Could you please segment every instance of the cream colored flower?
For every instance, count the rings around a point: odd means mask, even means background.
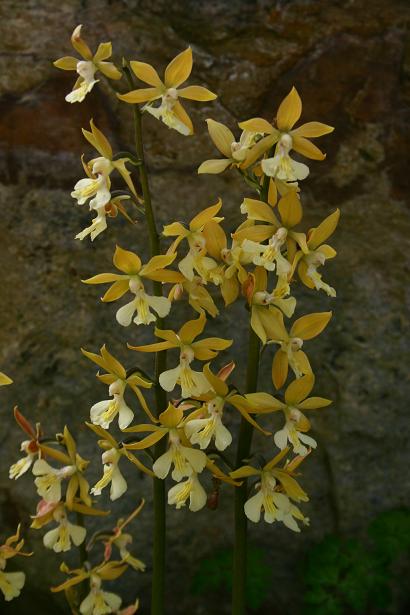
[[[242,245],[243,250],[253,256],[253,263],[258,266],[264,267],[268,271],[276,271],[278,277],[286,277],[291,270],[291,265],[287,259],[281,254],[281,248],[285,245],[287,237],[287,229],[281,226],[269,240],[267,245],[258,243],[248,239],[245,239]]]
[[[111,162],[103,158],[98,158],[94,164],[92,171],[93,176],[79,180],[75,185],[71,196],[76,199],[80,206],[90,199],[89,204],[90,210],[96,211],[97,215],[93,220],[91,225],[76,235],[77,239],[83,240],[86,236],[90,235],[92,241],[102,232],[107,228],[106,215],[106,207],[111,200],[111,195],[110,188],[111,184],[109,176],[109,166],[103,162]]]
[[[154,462],[153,469],[155,475],[162,479],[165,479],[173,464],[172,478],[176,481],[180,481],[183,477],[188,477],[195,473],[199,473],[204,470],[207,460],[205,453],[196,449],[188,447],[182,445],[178,433],[178,429],[170,429],[169,434],[169,449]]]
[[[122,560],[132,567],[136,571],[144,572],[146,568],[146,564],[137,558],[136,558],[129,552],[128,547],[133,541],[133,538],[131,534],[121,532],[118,537],[113,539],[112,543],[116,545],[119,550],[120,554]]]
[[[159,297],[146,294],[143,282],[137,275],[129,280],[129,290],[136,296],[133,300],[123,306],[117,311],[116,316],[117,322],[123,326],[128,326],[133,322],[138,325],[143,324],[147,325],[157,320],[157,316],[152,313],[151,308],[155,311],[160,318],[167,316],[171,308],[171,303],[169,299],[165,297]],[[137,315],[133,318],[136,311]]]
[[[37,488],[37,493],[47,502],[58,502],[61,500],[62,490],[61,484],[63,480],[70,477],[77,472],[76,466],[72,465],[57,469],[52,467],[43,459],[37,459],[33,467],[33,474],[38,477],[34,481]]]
[[[127,483],[120,471],[118,466],[121,454],[116,448],[112,448],[105,451],[102,455],[102,462],[104,465],[103,472],[103,476],[94,486],[91,490],[91,493],[95,495],[100,495],[102,490],[110,484],[110,499],[113,501],[117,499],[123,495],[127,489]]]
[[[4,596],[5,601],[10,601],[15,598],[19,596],[24,585],[25,581],[25,574],[22,572],[4,572],[4,568],[6,563],[0,556],[0,589]]]
[[[113,397],[113,399],[100,401],[93,405],[90,411],[90,419],[93,424],[99,425],[105,429],[109,428],[111,423],[118,414],[118,422],[120,429],[124,429],[129,426],[132,421],[134,416],[133,412],[126,403],[124,399],[124,393],[126,386],[126,381],[119,379],[110,384],[109,389],[109,395]]]
[[[292,444],[293,448],[295,454],[304,456],[308,453],[308,449],[302,443],[306,444],[311,448],[317,448],[317,443],[313,438],[298,430],[298,425],[302,423],[304,418],[303,414],[296,407],[287,407],[283,409],[286,419],[284,427],[275,433],[274,438],[275,444],[282,450],[286,448],[288,441]]]
[[[122,74],[115,66],[112,62],[105,61],[112,55],[112,47],[110,42],[100,44],[94,56],[86,43],[81,37],[81,32],[82,26],[78,25],[74,30],[71,37],[71,42],[75,50],[79,53],[82,58],[81,60],[71,56],[66,56],[55,61],[54,66],[63,70],[76,71],[78,75],[78,79],[74,85],[73,90],[66,96],[65,100],[71,103],[78,102],[82,102],[87,94],[91,91],[93,87],[99,80],[94,78],[97,71],[102,72],[107,78],[116,80],[121,78]]]
[[[53,519],[57,522],[58,526],[45,534],[43,538],[43,543],[46,548],[53,549],[56,553],[69,551],[72,543],[76,546],[78,546],[84,542],[86,535],[86,528],[73,524],[69,522],[63,506],[56,508],[53,512]]]
[[[81,603],[80,610],[81,615],[104,615],[116,612],[121,606],[122,601],[120,597],[114,593],[103,591],[101,587],[102,583],[100,577],[93,573],[90,578],[90,587],[91,589],[89,593]]]
[[[192,419],[185,424],[184,429],[187,436],[192,444],[199,444],[201,449],[206,449],[209,445],[212,439],[214,439],[216,448],[221,451],[225,450],[232,442],[232,436],[228,429],[224,426],[222,420],[224,404],[224,398],[217,396],[206,403],[207,418]]]
[[[32,441],[30,440],[26,440],[21,443],[20,450],[26,453],[26,456],[19,459],[16,463],[12,464],[9,470],[9,479],[17,479],[19,478],[30,469],[36,457],[38,457],[38,452],[31,452],[30,448]]]
[[[282,134],[276,147],[276,153],[274,157],[262,160],[261,164],[263,172],[268,176],[273,177],[285,182],[291,182],[293,183],[306,178],[309,173],[309,167],[303,163],[297,162],[290,157],[289,152],[292,148],[292,137],[288,134]]]
[[[177,510],[185,506],[189,497],[189,507],[191,511],[196,512],[203,508],[206,504],[207,496],[205,491],[198,479],[196,473],[193,473],[188,479],[173,486],[168,493],[168,504],[175,505]]]
[[[189,345],[181,347],[179,363],[177,367],[162,372],[159,378],[159,383],[163,389],[170,392],[173,391],[178,381],[181,387],[181,394],[183,398],[195,396],[199,396],[209,390],[210,386],[202,372],[193,370],[190,366],[195,357],[192,349]]]
[[[244,506],[244,510],[247,517],[250,521],[257,523],[260,519],[262,511],[264,512],[264,520],[270,524],[276,521],[281,521],[290,529],[296,532],[301,532],[295,520],[299,519],[306,523],[307,521],[301,512],[290,500],[288,496],[275,490],[277,486],[277,481],[268,470],[261,473],[261,482],[259,485],[259,490],[255,495],[248,499]]]

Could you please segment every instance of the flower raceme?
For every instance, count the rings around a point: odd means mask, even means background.
[[[180,354],[179,363],[175,368],[164,371],[160,374],[159,383],[164,390],[173,391],[177,383],[181,386],[181,397],[185,398],[200,395],[210,390],[211,386],[202,372],[195,371],[190,366],[194,359],[205,361],[216,357],[219,352],[226,349],[232,345],[232,341],[216,337],[212,337],[194,341],[204,330],[206,323],[206,318],[203,312],[197,319],[186,322],[177,333],[171,330],[165,330],[155,329],[155,335],[165,341],[142,346],[135,346],[127,345],[130,349],[143,352],[156,352],[173,348],[179,348]]]
[[[119,299],[128,292],[134,295],[132,301],[119,308],[116,314],[117,322],[123,326],[128,326],[133,322],[138,325],[142,324],[147,325],[157,320],[157,316],[150,310],[153,310],[161,318],[167,315],[172,307],[169,299],[165,297],[152,296],[145,291],[144,279],[163,282],[178,283],[182,281],[183,277],[180,273],[166,269],[176,258],[176,254],[171,254],[152,257],[146,265],[142,265],[140,258],[134,253],[123,249],[117,246],[114,254],[113,261],[115,267],[122,272],[121,274],[109,273],[103,273],[82,281],[87,284],[96,284],[113,283],[102,298],[102,302],[111,302]]]
[[[71,37],[71,42],[73,47],[83,59],[79,60],[71,56],[66,56],[59,59],[54,62],[54,66],[63,70],[70,71],[76,71],[79,75],[73,87],[73,90],[65,97],[66,101],[71,103],[78,102],[82,102],[87,94],[91,91],[93,87],[98,81],[95,77],[95,72],[100,71],[106,78],[116,80],[121,79],[122,73],[117,69],[113,63],[106,61],[112,56],[112,47],[111,42],[101,43],[94,55],[92,53],[86,42],[82,39],[81,34],[82,25],[78,25],[74,30]]]
[[[212,101],[218,96],[203,86],[194,86],[180,87],[190,76],[193,64],[191,48],[187,48],[173,59],[165,69],[164,79],[161,80],[156,70],[149,64],[138,61],[131,61],[130,65],[135,77],[152,87],[136,89],[125,94],[117,94],[118,98],[125,102],[133,104],[146,103],[143,110],[149,113],[171,128],[186,136],[193,134],[193,127],[191,119],[180,102],[179,98],[203,102]],[[153,104],[160,99],[160,105]]]

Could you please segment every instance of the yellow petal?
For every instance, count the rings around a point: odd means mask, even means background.
[[[288,372],[288,358],[286,353],[279,349],[276,353],[273,360],[272,367],[272,380],[274,385],[278,390],[282,387],[286,380]]]
[[[296,129],[292,131],[292,136],[295,135],[302,137],[311,138],[319,137],[329,133],[333,132],[334,127],[318,122],[314,121],[303,124]]]
[[[223,398],[228,394],[229,389],[225,382],[219,378],[211,371],[209,362],[204,367],[203,371],[205,376],[212,387],[216,394]]]
[[[167,409],[160,414],[159,417],[161,424],[168,428],[176,428],[181,422],[183,418],[183,410],[174,406],[169,402]]]
[[[178,90],[178,96],[184,98],[199,101],[210,101],[216,99],[218,96],[206,88],[201,86],[189,86]]]
[[[203,312],[199,317],[199,318],[191,320],[185,323],[180,329],[178,334],[180,338],[184,344],[189,344],[204,330],[206,323],[206,318]]]
[[[317,227],[313,231],[310,235],[308,242],[308,245],[311,250],[316,248],[332,235],[338,223],[340,216],[340,210],[336,208],[336,211],[331,214]]]
[[[128,160],[127,158],[122,158],[111,162],[115,169],[120,173],[127,185],[131,192],[140,200],[132,180],[131,176],[131,172],[125,166]]]
[[[262,310],[257,307],[258,306],[253,306],[251,312],[251,321],[250,323],[253,330],[260,339],[265,346],[267,340],[267,336],[265,330],[263,326],[260,318],[260,314]]]
[[[232,161],[228,159],[212,159],[203,162],[198,169],[198,174],[218,174],[223,172],[228,167],[232,164]]]
[[[281,103],[278,110],[276,119],[278,127],[280,131],[290,131],[300,117],[302,110],[302,103],[297,91],[294,86],[289,94],[284,99]]]
[[[239,165],[241,169],[246,169],[262,156],[267,150],[271,148],[273,144],[279,139],[279,134],[276,130],[275,133],[271,135],[266,136],[261,139],[251,148],[247,152],[245,160]]]
[[[305,341],[313,338],[320,334],[327,325],[332,315],[332,311],[326,312],[314,313],[303,316],[295,321],[292,326],[290,333],[291,337],[298,337]]]
[[[167,66],[165,72],[165,84],[167,88],[176,88],[187,80],[192,70],[192,51],[189,46],[187,49],[176,56]]]
[[[326,407],[332,403],[333,401],[325,398],[317,397],[311,397],[306,399],[300,403],[298,407],[303,410],[317,409],[321,408]]]
[[[313,387],[315,378],[313,374],[309,374],[297,379],[290,383],[285,392],[285,398],[286,404],[291,405],[297,405],[304,399],[308,396],[311,391]]]
[[[263,469],[265,470],[269,470],[273,468],[286,456],[289,451],[289,447],[287,447],[281,451],[275,456],[265,465]]]
[[[148,263],[141,268],[140,273],[141,276],[147,276],[156,270],[161,269],[173,263],[176,257],[176,253],[171,253],[173,254],[161,255],[153,256],[148,262]]]
[[[175,222],[168,225],[164,226],[162,234],[165,236],[177,236],[181,235],[183,237],[187,235],[188,233],[187,229],[180,223],[179,222]]]
[[[93,57],[90,49],[83,39],[81,37],[81,33],[82,25],[78,25],[74,30],[71,37],[71,42],[74,48],[84,59],[88,60],[92,60]]]
[[[259,243],[271,238],[277,230],[276,226],[260,224],[242,228],[232,234],[233,239],[241,244],[245,239],[248,239]]]
[[[138,442],[129,444],[125,444],[124,447],[129,450],[143,450],[152,446],[158,442],[167,434],[166,430],[160,430],[158,429]]]
[[[294,190],[289,192],[280,199],[278,206],[281,217],[283,224],[286,228],[291,228],[296,225],[301,221],[302,217],[302,207],[296,191]]]
[[[283,408],[285,404],[269,394],[264,392],[258,392],[254,393],[250,393],[245,395],[245,397],[252,407],[249,411],[259,414],[260,413],[267,413],[279,410]]]
[[[244,198],[242,205],[248,215],[248,219],[262,221],[267,222],[273,225],[277,228],[281,226],[277,218],[273,212],[271,206],[261,201],[255,199],[249,198]]]
[[[128,278],[124,280],[119,280],[114,283],[106,292],[101,299],[104,302],[110,302],[115,301],[123,296],[127,292],[129,291],[129,282]]]
[[[208,254],[214,259],[219,260],[221,256],[221,251],[227,247],[227,241],[225,233],[220,224],[213,220],[208,221],[203,228],[202,234],[206,241],[206,246]]]
[[[94,63],[97,63],[108,59],[112,54],[112,43],[110,42],[106,42],[104,43],[100,43],[95,54],[93,58]]]
[[[113,156],[112,148],[108,140],[105,136],[95,125],[91,118],[90,124],[91,128],[91,132],[84,129],[82,129],[83,134],[88,141],[101,155],[109,160],[111,160]]]
[[[146,83],[156,88],[160,88],[165,87],[161,80],[156,70],[150,64],[137,61],[131,61],[130,64],[133,71],[137,78]]]
[[[241,122],[238,124],[241,129],[249,131],[254,132],[269,134],[273,134],[275,131],[274,127],[266,120],[262,118],[256,117],[258,118],[253,118],[246,121]]]
[[[184,125],[188,127],[189,131],[190,132],[188,133],[192,135],[194,131],[192,122],[189,116],[182,105],[178,100],[173,107],[173,111],[175,115]]]
[[[307,275],[307,271],[308,267],[306,263],[304,261],[300,261],[297,269],[299,277],[303,284],[309,288],[313,289],[315,286],[311,278]]]
[[[136,274],[140,271],[141,267],[141,261],[139,257],[134,253],[130,251],[124,250],[119,246],[117,244],[113,259],[113,262],[116,268],[128,274]]]
[[[235,479],[242,478],[247,478],[247,477],[260,475],[260,470],[256,469],[251,466],[247,465],[230,472],[230,476]]]
[[[294,478],[293,478],[284,470],[274,468],[272,471],[276,479],[277,478],[284,488],[287,495],[292,499],[296,501],[308,501],[308,497],[307,495]]]
[[[235,138],[232,132],[224,125],[211,119],[208,119],[207,122],[209,134],[212,140],[219,151],[227,158],[231,158],[231,144],[235,142]]]
[[[219,198],[216,204],[207,208],[203,210],[192,219],[189,226],[191,231],[196,231],[201,229],[206,223],[211,221],[216,215],[220,210],[222,206],[222,200]]]
[[[118,94],[117,92],[117,97],[121,100],[128,103],[135,104],[141,103],[143,102],[152,101],[161,97],[161,94],[158,88],[141,88],[129,92],[125,94]]]
[[[278,193],[277,189],[276,184],[273,178],[270,178],[269,184],[268,197],[268,202],[272,207],[276,206]]]
[[[239,293],[239,283],[235,276],[232,276],[230,279],[224,278],[221,286],[221,293],[225,303],[225,307],[235,302],[238,297]]]
[[[278,309],[272,306],[271,306],[269,310],[264,310],[262,317],[263,321],[263,325],[267,334],[269,339],[274,340],[288,340],[288,335],[286,329],[284,325],[283,313]]]
[[[104,359],[107,370],[113,373],[118,375],[120,379],[126,379],[126,371],[122,365],[118,360],[114,358],[114,356],[110,354],[105,345],[104,344],[100,350],[102,358]]]
[[[53,65],[58,68],[64,70],[71,71],[75,71],[79,60],[77,58],[70,56],[65,56],[53,62]]]
[[[325,160],[326,156],[319,148],[306,138],[292,135],[292,139],[293,143],[292,146],[295,151],[311,159],[316,160]]]
[[[107,78],[115,80],[118,80],[122,78],[122,72],[115,66],[113,62],[108,62],[102,61],[97,64],[98,70],[102,72]]]
[[[0,372],[0,386],[9,385],[14,381],[6,375],[2,372]]]
[[[165,342],[160,342],[147,345],[139,346],[133,346],[127,343],[127,347],[132,350],[143,352],[158,352],[169,349],[175,347],[173,343],[169,341],[163,341]]]

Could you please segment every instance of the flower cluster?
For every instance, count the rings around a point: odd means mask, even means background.
[[[128,487],[123,468],[127,462],[158,482],[173,479],[168,491],[168,504],[178,509],[187,506],[192,511],[216,507],[221,482],[237,490],[250,478],[256,479],[240,513],[256,524],[262,516],[268,524],[278,521],[297,533],[309,521],[297,505],[309,499],[297,480],[297,468],[317,445],[304,412],[323,408],[332,403],[327,399],[311,395],[316,378],[304,344],[319,335],[331,321],[331,310],[301,314],[293,289],[298,283],[333,298],[337,291],[323,279],[323,267],[337,252],[327,243],[339,221],[338,209],[310,230],[305,224],[300,183],[310,174],[308,165],[292,157],[296,154],[318,162],[326,157],[310,139],[329,134],[334,128],[315,121],[295,127],[302,113],[302,101],[294,87],[280,104],[273,123],[258,117],[239,122],[240,135],[213,119],[206,120],[210,137],[222,157],[202,162],[198,174],[234,172],[245,182],[246,194],[237,208],[238,227],[230,233],[224,230],[221,199],[199,211],[190,221],[173,221],[157,230],[144,158],[141,119],[147,113],[184,136],[191,136],[195,128],[180,99],[209,103],[217,96],[204,86],[183,85],[192,72],[192,52],[189,47],[167,65],[163,79],[149,63],[123,60],[121,71],[111,61],[111,43],[100,43],[94,56],[82,37],[80,25],[72,33],[71,43],[82,59],[64,57],[54,63],[59,69],[76,71],[79,76],[66,101],[81,102],[104,77],[119,101],[133,106],[136,135],[136,152],[116,152],[103,132],[90,119],[90,129],[82,132],[96,153],[92,160],[82,160],[86,177],[78,180],[71,194],[80,206],[88,202],[96,217],[76,238],[93,240],[108,229],[107,217],[115,218],[119,212],[132,226],[146,221],[151,250],[150,259],[144,259],[144,232],[139,231],[136,246],[116,247],[112,260],[116,271],[98,272],[83,282],[89,285],[108,285],[101,302],[121,302],[114,317],[120,327],[130,327],[138,337],[144,327],[154,335],[149,343],[128,343],[131,368],[127,368],[104,345],[98,353],[82,349],[83,355],[98,366],[97,378],[108,388],[108,396],[92,405],[86,425],[98,437],[103,475],[91,489],[84,475],[89,462],[83,459],[67,426],[54,438],[45,437],[38,423],[34,428],[17,408],[14,417],[27,436],[20,448],[25,455],[10,467],[10,478],[17,479],[31,470],[40,500],[31,525],[35,530],[53,524],[43,537],[44,547],[66,553],[73,545],[87,552],[80,568],[70,569],[63,563],[60,570],[70,577],[52,590],[65,591],[68,601],[76,587],[75,610],[83,615],[114,613],[133,614],[139,601],[121,611],[121,597],[104,589],[102,583],[119,578],[129,567],[142,572],[146,566],[128,550],[133,537],[122,530],[141,510],[143,503],[125,520],[120,520],[113,530],[98,532],[86,546],[85,515],[107,515],[95,506],[95,500],[107,487],[112,502],[124,496]],[[242,302],[249,316],[250,347],[246,387],[235,379],[235,362],[224,356],[234,348],[234,339],[207,334],[213,319],[234,302]],[[0,546],[0,585],[8,600],[18,594],[25,577],[4,577],[3,552]],[[229,450],[234,445],[237,419],[241,421],[241,432],[256,433],[254,448],[238,446],[235,462]],[[257,390],[257,371],[261,359],[271,362],[272,383],[267,390]],[[180,326],[174,326],[177,305],[185,301],[193,314]],[[155,370],[142,371],[135,356],[155,355]],[[101,541],[105,547],[102,561],[89,562],[88,551]],[[0,385],[12,382],[0,372]],[[80,593],[85,581],[90,585],[86,595]],[[125,77],[126,87],[111,84]],[[132,177],[137,170],[139,185]],[[111,560],[113,551],[120,557]]]

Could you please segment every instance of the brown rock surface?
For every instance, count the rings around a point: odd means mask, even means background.
[[[148,339],[147,333],[120,330],[113,318],[115,307],[99,303],[100,290],[84,286],[79,280],[109,268],[115,243],[138,250],[146,236],[117,218],[94,244],[74,241],[74,236],[87,222],[89,215],[73,205],[69,192],[82,173],[79,155],[88,151],[80,132],[91,116],[121,150],[131,143],[130,108],[116,103],[105,86],[95,88],[83,104],[68,105],[63,99],[73,83],[73,74],[55,71],[50,61],[71,51],[68,38],[75,24],[83,23],[89,42],[112,39],[116,58],[142,59],[162,69],[170,58],[190,43],[195,55],[192,83],[200,83],[219,93],[217,103],[189,105],[196,129],[195,137],[185,139],[148,117],[146,124],[146,148],[160,225],[173,218],[185,219],[222,195],[228,227],[238,223],[243,188],[235,174],[197,177],[196,168],[202,160],[216,155],[202,120],[210,116],[234,128],[237,121],[259,114],[271,120],[280,100],[294,84],[302,96],[305,120],[317,119],[336,126],[335,132],[322,140],[329,157],[322,163],[311,162],[311,177],[304,183],[304,201],[308,225],[314,225],[337,206],[343,215],[334,242],[339,258],[327,266],[327,278],[338,291],[337,300],[301,291],[302,311],[334,309],[335,317],[324,335],[309,344],[317,374],[317,391],[336,402],[312,421],[320,445],[305,465],[302,480],[312,499],[305,507],[312,526],[297,536],[279,526],[251,526],[250,541],[265,548],[272,571],[272,592],[261,613],[300,613],[301,584],[297,569],[309,546],[331,531],[359,536],[378,512],[407,505],[410,492],[406,440],[409,388],[407,376],[409,299],[408,290],[410,224],[406,200],[408,193],[409,91],[408,3],[377,0],[304,1],[186,0],[63,1],[3,0],[0,6],[0,182],[0,235],[2,276],[0,346],[0,369],[11,374],[16,384],[0,391],[1,422],[0,435],[0,517],[3,534],[13,530],[17,521],[33,512],[36,499],[26,478],[12,484],[7,478],[7,466],[17,457],[20,434],[10,418],[14,404],[53,431],[67,422],[77,431],[84,454],[99,454],[93,439],[81,426],[91,404],[104,397],[105,389],[94,378],[94,369],[78,354],[81,346],[95,350],[105,342],[117,355],[125,357],[125,342]],[[167,597],[170,615],[229,613],[229,601],[206,603],[189,592],[189,579],[198,561],[217,547],[231,544],[231,492],[224,488],[219,511],[196,513],[169,511],[169,568]],[[46,585],[56,578],[59,557],[44,558],[40,534],[32,532],[29,541],[37,552],[34,560],[21,562],[28,572],[27,591],[3,612],[18,613],[35,601],[38,614],[62,613],[58,598],[50,598]],[[150,564],[150,482],[129,471],[133,504],[143,495],[149,500],[136,532],[136,553]],[[149,572],[125,582],[125,593],[142,595],[142,613],[148,613]],[[218,330],[225,333],[231,322],[245,321],[243,307],[236,305],[218,319]],[[245,351],[244,328],[234,328],[240,354]],[[90,471],[93,478],[101,471],[98,458]],[[261,377],[268,388],[270,383],[267,365]],[[124,511],[120,500],[115,515]]]

